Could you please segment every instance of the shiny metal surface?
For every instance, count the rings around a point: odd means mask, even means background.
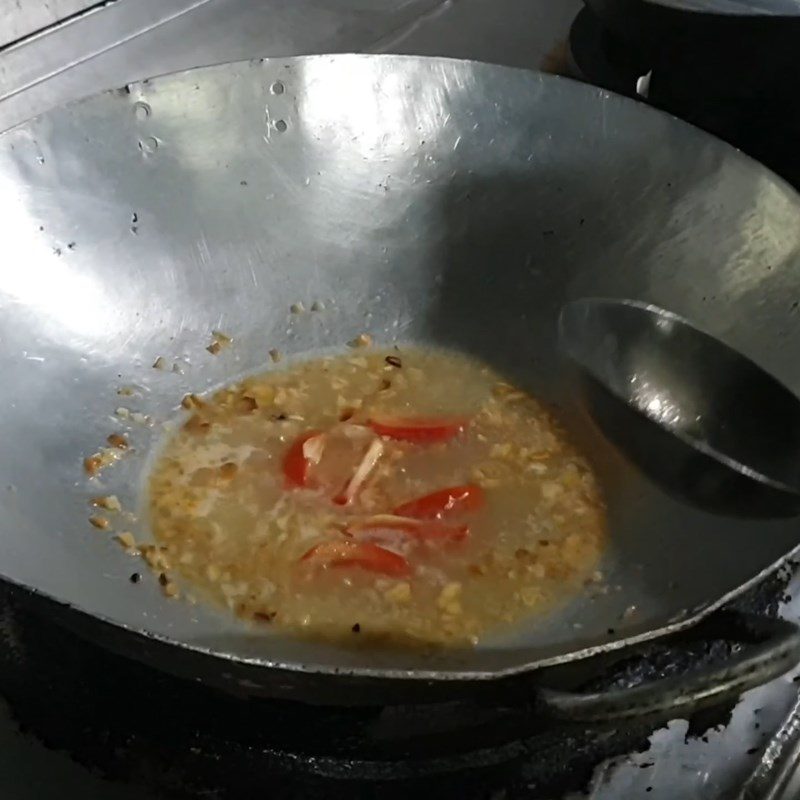
[[[325,52],[391,52],[468,57],[518,66],[531,64],[531,56],[550,44],[554,18],[566,31],[580,6],[580,0],[563,0],[555,10],[550,0],[495,0],[490,9],[482,7],[482,0],[377,0],[366,4],[352,0],[265,0],[119,0],[98,13],[90,13],[0,54],[0,131],[52,108],[97,91],[169,72],[263,56],[288,56]],[[508,25],[509,17],[529,21],[527,25]]]
[[[800,326],[790,304],[800,266],[800,202],[791,189],[741,154],[665,115],[590,87],[557,78],[464,62],[391,57],[340,56],[247,62],[156,79],[61,108],[0,138],[0,231],[8,254],[0,278],[3,349],[2,420],[0,572],[93,617],[67,613],[72,623],[127,653],[187,671],[234,689],[275,691],[330,674],[417,683],[486,679],[563,661],[688,623],[775,566],[797,544],[797,523],[720,520],[674,502],[633,471],[584,423],[561,375],[555,346],[556,318],[565,299],[617,293],[672,308],[756,359],[791,388],[800,385],[798,361],[787,344]],[[157,421],[130,431],[136,453],[106,473],[101,487],[134,506],[146,458],[186,390],[202,390],[264,364],[271,346],[293,355],[339,345],[366,329],[382,342],[417,340],[452,346],[478,355],[562,408],[562,415],[593,455],[605,481],[614,538],[605,567],[610,591],[580,598],[555,618],[486,644],[473,653],[450,653],[431,661],[414,654],[371,654],[260,635],[207,608],[166,601],[153,580],[134,587],[126,579],[134,567],[118,546],[87,525],[87,497],[98,493],[81,472],[81,460],[123,424],[114,418],[120,383],[138,385],[140,396],[124,401]],[[212,328],[230,332],[237,344],[216,358],[204,351]],[[291,302],[325,300],[323,315],[289,315]],[[157,356],[190,363],[183,375],[150,368]]]
[[[798,766],[800,762],[800,698],[795,703],[766,747],[756,768],[741,787],[741,791],[735,796],[735,800],[792,800],[798,796],[799,781]]]
[[[578,366],[589,410],[608,438],[663,488],[706,510],[752,517],[791,516],[800,511],[800,399],[747,358],[675,314],[647,303],[600,298],[585,298],[566,304],[559,318],[559,345]]]
[[[42,2],[35,0],[0,0],[0,47],[32,35],[67,18],[91,8],[107,4],[96,0],[46,0]]]

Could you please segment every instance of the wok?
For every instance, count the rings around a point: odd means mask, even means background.
[[[799,543],[797,520],[751,521],[709,515],[673,500],[619,457],[583,416],[572,379],[556,352],[556,321],[563,302],[581,296],[623,296],[672,309],[747,354],[796,391],[800,388],[800,316],[794,310],[800,287],[800,200],[784,182],[734,149],[662,113],[592,87],[541,74],[444,59],[344,55],[227,64],[144,81],[55,110],[0,136],[1,331],[0,574],[28,594],[35,608],[112,649],[167,670],[234,691],[333,704],[445,700],[479,692],[532,691],[534,671],[617,651],[696,623],[782,563]],[[128,509],[138,506],[146,464],[185,392],[206,389],[263,366],[272,347],[289,356],[339,346],[365,330],[382,343],[413,341],[452,347],[484,359],[552,405],[594,462],[608,499],[611,543],[603,565],[609,591],[583,594],[548,616],[468,649],[427,653],[353,648],[305,641],[253,629],[212,608],[166,599],[150,573],[136,586],[128,578],[141,564],[87,523],[89,496],[114,492]],[[543,703],[562,715],[592,719],[680,709],[709,697],[738,692],[786,670],[798,657],[798,633],[789,623],[735,619],[738,634],[760,640],[719,669],[602,695],[542,691]],[[81,464],[112,433],[128,429],[134,451],[91,482]],[[234,345],[215,357],[206,351],[213,328],[234,336]],[[323,313],[290,315],[291,303],[323,301]],[[119,406],[151,416],[151,426],[114,416]],[[182,373],[151,368],[157,357],[182,364]],[[142,517],[124,523],[143,541],[148,526]],[[118,396],[121,385],[137,387],[135,396]]]

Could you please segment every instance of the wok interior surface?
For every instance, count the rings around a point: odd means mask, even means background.
[[[800,315],[792,310],[800,296],[800,201],[789,187],[732,148],[650,108],[568,80],[474,63],[389,56],[333,56],[237,63],[154,79],[53,111],[0,137],[0,238],[5,248],[0,280],[2,347],[0,495],[0,575],[113,624],[97,626],[98,637],[121,626],[227,658],[300,670],[406,677],[494,676],[663,628],[713,606],[786,556],[797,545],[798,522],[737,520],[706,514],[673,501],[626,464],[593,429],[578,408],[575,385],[556,351],[556,321],[563,301],[582,296],[615,296],[651,302],[684,316],[754,359],[794,391],[800,391]],[[556,408],[595,466],[607,496],[611,542],[604,567],[608,591],[586,593],[556,613],[485,642],[477,649],[430,654],[347,648],[264,634],[213,608],[165,599],[153,575],[134,586],[128,577],[143,566],[88,523],[90,496],[114,492],[126,508],[136,508],[148,460],[185,392],[205,390],[267,365],[271,347],[290,357],[338,347],[366,330],[381,344],[410,341],[448,347],[478,356]],[[90,485],[81,461],[126,425],[113,415],[120,405],[150,415],[154,426],[128,424],[133,452]],[[216,328],[234,337],[234,346],[214,357],[205,350]],[[323,300],[325,312],[292,316],[290,305]],[[184,363],[183,374],[151,368],[157,357]],[[121,385],[137,386],[137,396],[119,397]],[[145,540],[146,523],[130,528]]]

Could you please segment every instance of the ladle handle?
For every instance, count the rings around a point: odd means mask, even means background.
[[[689,672],[685,675],[652,680],[627,688],[585,693],[541,688],[539,697],[544,710],[555,719],[578,722],[612,722],[652,715],[668,719],[684,716],[702,707],[716,705],[736,698],[744,692],[784,674],[800,661],[800,626],[783,619],[726,611],[716,615],[734,630],[725,637],[734,640],[750,641],[755,638],[762,640],[731,654],[726,664]]]

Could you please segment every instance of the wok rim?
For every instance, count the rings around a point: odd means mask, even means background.
[[[689,613],[683,618],[664,626],[602,644],[595,645],[497,670],[438,670],[344,667],[296,662],[286,662],[253,656],[244,656],[177,640],[166,635],[117,621],[102,614],[97,614],[18,581],[0,571],[0,580],[57,606],[62,610],[155,643],[228,663],[303,676],[332,677],[344,677],[389,683],[424,683],[453,684],[478,682],[486,684],[520,677],[547,668],[585,660],[598,655],[621,651],[627,648],[674,634],[691,628],[778,570],[800,553],[800,543],[782,557],[736,588],[715,601]]]

